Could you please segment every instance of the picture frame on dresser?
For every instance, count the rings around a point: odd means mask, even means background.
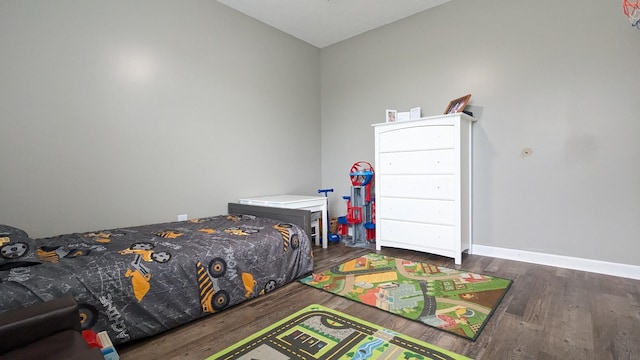
[[[388,123],[396,122],[397,118],[397,110],[393,110],[387,109],[385,113],[386,121]]]
[[[472,94],[467,94],[467,95],[451,100],[445,110],[444,114],[450,114],[462,112],[466,106],[470,99],[471,95]]]
[[[412,119],[412,120],[421,118],[421,107],[415,107],[410,109],[410,119]]]

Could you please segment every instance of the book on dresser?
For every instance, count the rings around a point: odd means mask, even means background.
[[[378,251],[382,246],[415,250],[453,258],[456,264],[461,264],[463,252],[471,247],[471,224],[472,158],[471,147],[472,123],[477,120],[463,113],[456,113],[422,118],[403,122],[374,124],[375,143],[376,245]]]

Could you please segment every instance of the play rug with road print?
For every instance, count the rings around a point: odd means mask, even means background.
[[[495,309],[511,285],[511,280],[442,267],[440,266],[371,253],[336,266],[325,272],[313,274],[300,280],[304,284],[411,319],[453,334],[475,341]]]
[[[403,335],[368,322],[322,306],[314,304],[213,355],[207,359],[241,360],[262,359],[276,360],[295,359],[368,359],[405,360],[432,359],[445,360],[470,359],[466,357],[425,342]]]

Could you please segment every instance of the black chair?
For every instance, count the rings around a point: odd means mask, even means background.
[[[0,313],[0,360],[17,359],[23,360],[30,359],[61,359],[104,360],[102,353],[98,348],[90,348],[82,336],[79,312],[77,304],[71,295],[67,295],[50,301],[35,304],[22,308]]]

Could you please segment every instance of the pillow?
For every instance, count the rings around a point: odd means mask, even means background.
[[[0,225],[0,271],[8,270],[17,267],[22,267],[40,264],[40,261],[37,255],[37,248],[34,240],[28,237],[26,232],[16,228],[4,225]]]
[[[17,235],[23,237],[28,238],[28,236],[27,232],[21,229],[6,225],[4,225],[0,224],[0,238],[5,237],[7,237],[11,235]]]

